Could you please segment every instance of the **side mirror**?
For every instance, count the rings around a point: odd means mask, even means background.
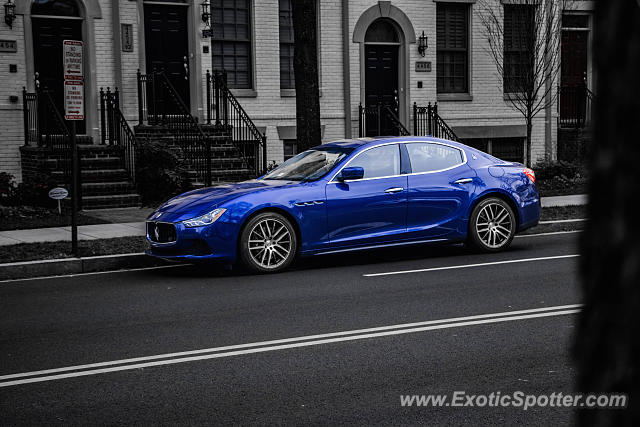
[[[349,180],[356,180],[363,179],[364,175],[364,169],[361,167],[347,167],[341,170],[338,180],[342,182]]]

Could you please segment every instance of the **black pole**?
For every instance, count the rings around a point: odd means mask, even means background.
[[[211,138],[207,137],[205,141],[206,155],[206,161],[205,186],[210,187],[212,184],[212,175],[211,170],[212,164],[211,154],[212,156],[211,149]]]
[[[209,70],[207,70],[206,73],[206,100],[207,124],[211,124],[211,75]]]
[[[418,103],[414,102],[413,107],[413,131],[414,129],[413,135],[416,136],[418,135],[417,108],[417,104]]]
[[[100,106],[101,128],[101,144],[104,145],[106,144],[106,133],[105,110],[105,94],[103,89],[101,86],[100,91]]]
[[[72,254],[76,257],[78,257],[78,242],[77,219],[77,214],[79,203],[79,182],[78,178],[79,173],[78,154],[76,136],[76,125],[74,120],[70,120],[70,133],[72,156],[72,177],[71,182],[72,204],[72,217],[71,221],[72,239]]]
[[[29,145],[29,109],[27,102],[27,94],[26,89],[27,88],[23,87],[23,124],[24,128],[25,146]]]
[[[137,80],[138,102],[138,124],[141,125],[143,124],[143,99],[142,80],[141,73],[139,69],[137,71]]]
[[[262,173],[266,173],[267,169],[267,139],[266,134],[263,134],[262,139]]]

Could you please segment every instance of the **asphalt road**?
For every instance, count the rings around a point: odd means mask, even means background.
[[[508,253],[474,255],[460,246],[420,247],[318,257],[299,262],[293,270],[278,275],[252,276],[200,267],[181,267],[0,283],[0,424],[181,424],[451,424],[486,425],[507,424],[555,425],[571,423],[571,408],[430,407],[402,407],[399,395],[464,392],[475,394],[524,392],[528,394],[571,393],[575,374],[570,353],[576,314],[562,309],[532,313],[526,310],[579,304],[581,300],[577,278],[577,251],[578,233],[517,237]],[[504,313],[525,310],[519,317]]]

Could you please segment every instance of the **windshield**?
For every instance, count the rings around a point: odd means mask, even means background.
[[[286,161],[266,175],[261,179],[272,180],[314,181],[321,178],[353,151],[353,148],[332,146],[330,147],[318,147],[301,153]]]

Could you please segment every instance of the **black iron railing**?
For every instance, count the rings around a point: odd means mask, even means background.
[[[232,142],[249,168],[254,169],[257,177],[267,171],[266,147],[266,136],[259,131],[251,119],[226,84],[226,73],[217,71],[211,72],[207,70],[206,75],[207,101],[207,124],[223,125],[228,128]]]
[[[430,103],[425,107],[419,107],[415,102],[413,105],[413,114],[414,120],[413,124],[414,130],[413,134],[417,136],[432,136],[438,138],[446,139],[455,141],[459,141],[459,139],[455,133],[444,121],[439,115],[437,103],[432,104]]]
[[[119,96],[119,92],[117,88],[112,92],[108,86],[106,91],[100,88],[100,107],[101,129],[101,144],[106,145],[119,146],[122,150],[122,162],[124,169],[126,169],[131,179],[135,182],[135,161],[136,139],[135,135],[125,118],[120,108]]]
[[[563,128],[582,128],[590,126],[592,122],[592,115],[595,95],[583,84],[574,86],[561,86],[558,88],[559,94],[559,125]]]
[[[55,103],[50,91],[39,88],[33,93],[29,93],[23,87],[23,105],[25,146],[36,146],[46,148],[58,165],[55,169],[62,172],[63,178],[59,185],[70,185],[72,177],[72,159],[71,138],[69,130],[62,116]],[[78,188],[78,208],[81,209],[82,197],[80,185]]]
[[[398,131],[399,136],[407,136],[411,135],[409,131],[402,123],[398,117],[395,113],[389,106],[384,106],[384,112],[387,116],[387,118]]]
[[[165,74],[161,72],[149,74],[142,74],[138,70],[139,124],[158,125],[163,125],[174,138],[176,145],[181,149],[184,160],[195,170],[198,180],[209,187],[212,181],[211,170],[211,138],[205,134],[195,117],[191,114],[189,109]]]
[[[411,134],[401,122],[393,110],[389,106],[381,104],[366,107],[359,104],[359,137],[388,136],[407,136]]]
[[[55,104],[50,92],[45,89],[39,89],[32,93],[28,93],[23,87],[23,104],[25,145],[30,146],[34,145],[48,147],[57,151],[70,151],[70,138],[68,129],[61,114]]]

